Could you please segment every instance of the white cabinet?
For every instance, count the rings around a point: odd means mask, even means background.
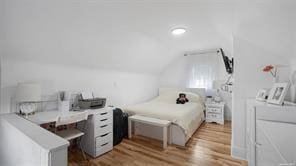
[[[246,137],[247,143],[248,151],[247,155],[250,166],[292,166],[296,166],[296,107],[292,106],[284,105],[285,106],[270,105],[263,102],[257,102],[254,100],[248,100],[247,105],[247,139]]]
[[[82,147],[84,151],[93,157],[96,157],[101,155],[113,149],[113,113],[112,108],[106,107],[107,108],[97,109],[93,111],[92,115],[89,116],[84,128],[85,134],[82,139]]]
[[[0,166],[16,166],[20,165],[35,166],[67,166],[67,155],[68,157],[67,149],[69,145],[68,141],[31,122],[27,120],[22,117],[13,113],[11,114],[0,115]]]
[[[224,124],[224,109],[225,103],[223,102],[206,102],[206,122],[215,122],[220,124]]]

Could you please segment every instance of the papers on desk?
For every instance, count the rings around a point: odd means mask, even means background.
[[[89,99],[93,99],[94,97],[92,92],[82,92],[81,95],[82,95],[82,99],[85,100]]]

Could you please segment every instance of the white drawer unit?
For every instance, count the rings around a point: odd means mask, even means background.
[[[247,156],[248,162],[250,166],[296,166],[296,107],[291,105],[285,105],[281,106],[268,104],[264,102],[258,102],[253,99],[249,99],[247,102],[247,139]]]
[[[93,115],[89,116],[84,129],[85,133],[84,137],[82,139],[82,147],[86,153],[87,153],[93,157],[97,157],[107,152],[112,150],[113,146],[113,113],[112,108],[108,107],[105,108],[99,109],[97,109],[91,112],[95,112]]]
[[[206,102],[206,122],[215,122],[220,124],[224,124],[224,109],[225,103],[223,102]]]

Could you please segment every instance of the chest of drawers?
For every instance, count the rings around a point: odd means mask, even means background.
[[[256,101],[255,99],[247,99],[247,121],[246,135],[247,157],[249,166],[295,166],[296,164],[296,106],[287,104],[281,105],[274,105],[263,102]]]
[[[81,145],[84,151],[93,157],[97,157],[113,149],[113,113],[112,108],[107,107],[105,108],[93,110],[93,114],[89,116],[84,128],[85,135],[83,136]]]
[[[215,122],[220,124],[224,124],[224,109],[225,103],[223,102],[207,102],[206,105],[206,122]]]

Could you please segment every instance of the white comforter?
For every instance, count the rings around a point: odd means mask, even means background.
[[[158,100],[151,100],[153,101],[143,103],[129,107],[124,109],[130,115],[134,115],[134,114],[151,117],[161,119],[168,120],[175,124],[179,125],[184,131],[185,135],[189,137],[195,132],[195,130],[194,126],[202,120],[204,119],[204,106],[203,102],[189,102],[185,104],[177,104],[174,102],[170,102]]]

